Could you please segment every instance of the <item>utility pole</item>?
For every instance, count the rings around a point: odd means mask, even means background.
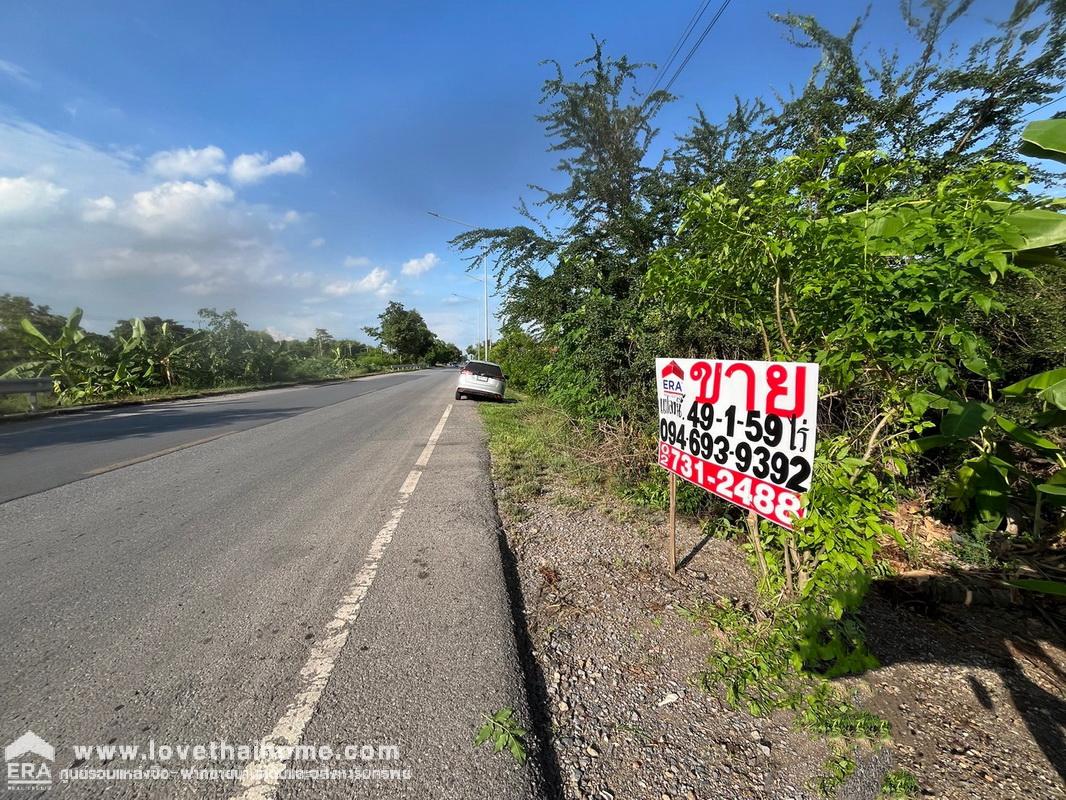
[[[475,305],[476,318],[477,320],[475,330],[475,340],[480,348],[482,343],[479,341],[482,330],[481,325],[480,306],[477,299],[464,295],[453,292],[452,296],[465,300],[472,301]],[[487,353],[484,359],[487,360]]]
[[[485,322],[483,346],[484,350],[484,360],[489,360],[490,340],[489,292],[489,277],[487,261],[484,261],[484,274],[483,278],[484,286],[484,318]],[[433,211],[427,211],[428,214],[439,219],[452,222],[475,230],[478,226],[450,217],[445,216]],[[475,280],[479,280],[472,276],[468,276]]]
[[[487,259],[484,263],[484,304],[485,326],[485,361],[489,360],[490,341],[489,324],[489,306],[488,283],[488,276]]]
[[[466,273],[465,277],[481,283],[484,279],[484,310],[485,326],[483,332],[479,323],[477,331],[477,336],[479,340],[479,344],[483,351],[484,355],[484,360],[488,361],[489,339],[489,316],[488,293],[488,284],[487,263],[486,261],[485,277],[482,279]],[[482,333],[484,333],[484,337],[482,339]]]

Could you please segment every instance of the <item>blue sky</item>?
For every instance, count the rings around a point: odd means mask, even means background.
[[[552,185],[554,162],[535,116],[546,57],[569,65],[590,53],[592,33],[635,60],[663,62],[698,4],[697,0],[662,2],[291,2],[7,2],[0,32],[0,292],[22,293],[63,313],[81,304],[89,327],[106,331],[117,318],[153,314],[193,321],[200,306],[235,307],[252,326],[301,339],[320,326],[339,336],[358,336],[391,298],[422,311],[433,330],[464,347],[475,338],[475,302],[481,287],[464,275],[462,258],[446,242],[462,228],[427,215],[427,210],[480,225],[516,223],[513,207],[531,181]],[[673,88],[681,98],[659,116],[663,145],[686,128],[698,102],[713,117],[731,106],[733,96],[768,95],[804,81],[815,55],[787,44],[770,11],[812,13],[841,31],[866,4],[840,0],[734,1]],[[896,1],[876,1],[865,38],[872,50],[904,43]],[[985,0],[957,25],[955,36],[968,44],[983,28],[983,18],[1002,14],[1001,4]]]

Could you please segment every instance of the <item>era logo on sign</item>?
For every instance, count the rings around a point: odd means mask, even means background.
[[[664,393],[679,396],[683,396],[683,382],[684,374],[682,368],[674,361],[670,361],[663,369],[661,375],[662,385]]]
[[[54,761],[54,748],[32,731],[28,731],[5,748],[6,776],[8,789],[46,787],[52,785],[52,777],[49,762]]]

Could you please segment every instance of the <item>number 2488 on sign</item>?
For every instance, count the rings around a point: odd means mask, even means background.
[[[784,527],[792,529],[795,518],[801,518],[804,514],[799,493],[751,477],[690,454],[664,442],[659,442],[658,461],[660,466],[728,501],[752,511]]]

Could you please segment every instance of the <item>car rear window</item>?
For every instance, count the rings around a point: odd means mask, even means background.
[[[466,365],[466,369],[474,374],[498,380],[503,380],[503,373],[501,368],[497,365],[478,362],[471,362]]]

